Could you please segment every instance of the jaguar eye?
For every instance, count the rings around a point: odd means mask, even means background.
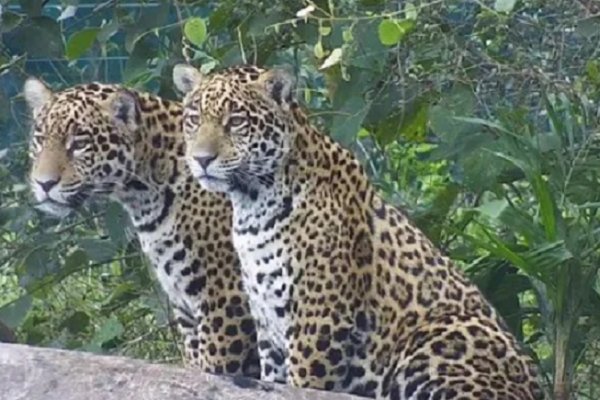
[[[76,139],[78,140],[74,140],[71,144],[69,150],[74,151],[81,150],[83,149],[90,144],[90,140],[88,139]]]
[[[33,138],[34,143],[39,146],[41,146],[43,142],[44,138],[43,136],[39,135],[34,135]]]
[[[238,127],[242,125],[246,122],[246,118],[242,116],[233,116],[231,117],[230,117],[227,123],[230,127]]]
[[[194,125],[198,125],[200,121],[199,120],[199,116],[197,115],[191,115],[187,117],[188,123]]]

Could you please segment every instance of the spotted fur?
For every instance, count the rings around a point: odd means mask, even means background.
[[[286,72],[242,66],[204,77],[187,66],[176,69],[176,80],[182,90],[190,89],[183,102],[188,165],[206,189],[228,193],[234,207],[234,242],[242,261],[242,274],[253,314],[257,319],[263,379],[285,381],[295,386],[340,391],[391,400],[462,399],[531,400],[543,398],[535,367],[496,312],[478,291],[400,210],[384,202],[375,191],[354,155],[312,127],[291,95],[293,81]]]
[[[41,81],[32,78],[25,84],[25,95],[33,111],[30,184],[39,208],[53,214],[66,215],[90,196],[107,195],[120,202],[128,212],[144,252],[155,268],[156,274],[173,307],[180,331],[183,335],[187,362],[207,372],[258,377],[259,369],[255,327],[240,277],[240,265],[232,244],[230,204],[223,195],[210,193],[200,187],[183,161],[182,104],[118,86],[95,83],[77,86],[57,93],[50,92]]]

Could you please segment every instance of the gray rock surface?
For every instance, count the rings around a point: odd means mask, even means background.
[[[200,373],[192,369],[148,363],[138,360],[79,352],[35,347],[13,344],[0,343],[0,400],[180,400],[358,400],[358,397],[328,392],[296,389],[283,385],[277,385],[260,382],[244,378],[233,378]]]

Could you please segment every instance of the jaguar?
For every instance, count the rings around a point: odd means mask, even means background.
[[[294,95],[295,78],[283,68],[262,68],[252,65],[236,66],[205,75],[190,65],[177,65],[173,71],[175,85],[184,93],[184,134],[186,142],[186,160],[194,176],[206,190],[226,194],[232,200],[234,245],[242,261],[242,277],[257,326],[262,379],[285,382],[295,386],[347,392],[380,399],[400,400],[455,399],[537,400],[544,398],[535,363],[509,331],[504,321],[476,286],[411,221],[404,211],[382,200],[357,158],[348,150],[315,128]]]
[[[258,378],[260,372],[255,325],[240,275],[240,263],[232,242],[231,225],[232,212],[229,200],[223,195],[204,190],[194,178],[183,159],[185,144],[181,133],[183,112],[181,103],[115,84],[87,83],[54,93],[42,80],[32,77],[26,80],[23,92],[32,114],[32,131],[30,143],[31,166],[29,180],[36,207],[47,213],[61,217],[67,216],[84,204],[86,200],[107,197],[121,204],[129,217],[140,244],[173,308],[173,313],[182,336],[185,362],[205,372]]]

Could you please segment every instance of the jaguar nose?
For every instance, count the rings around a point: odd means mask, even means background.
[[[217,157],[217,155],[210,155],[206,156],[198,156],[194,157],[195,161],[204,169],[206,170],[210,163],[214,161]]]
[[[44,181],[36,180],[37,184],[47,193],[60,181],[58,179],[54,180],[55,179],[50,179]]]

